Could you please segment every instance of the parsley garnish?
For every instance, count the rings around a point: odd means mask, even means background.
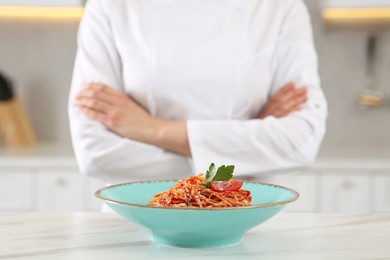
[[[217,181],[226,181],[230,180],[233,176],[234,168],[236,166],[232,165],[227,165],[229,166],[221,165],[217,170],[213,162],[209,167],[208,171],[206,171],[206,183],[205,185],[208,189],[210,186],[210,182]]]

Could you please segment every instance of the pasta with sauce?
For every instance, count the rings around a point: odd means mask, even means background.
[[[242,181],[237,181],[233,179],[227,181],[215,182],[211,183],[211,188],[206,188],[206,178],[204,174],[200,174],[196,176],[192,176],[187,179],[178,181],[174,186],[165,191],[158,193],[150,200],[149,205],[159,207],[189,207],[204,208],[227,207],[237,207],[250,206],[252,197],[251,196],[250,191],[241,189]]]

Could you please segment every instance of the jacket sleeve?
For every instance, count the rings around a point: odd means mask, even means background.
[[[178,168],[190,171],[188,162],[186,158],[166,151],[157,147],[133,141],[119,136],[111,132],[101,124],[84,116],[78,108],[73,105],[74,96],[86,83],[99,82],[123,91],[121,60],[115,45],[110,26],[109,20],[106,12],[109,8],[103,6],[110,1],[89,0],[79,29],[78,40],[78,48],[68,106],[72,140],[77,161],[81,172],[108,182],[120,182],[129,180],[173,178]],[[181,175],[190,173],[181,173]]]
[[[306,7],[301,0],[291,0],[286,2],[282,26],[278,38],[278,43],[276,49],[276,55],[277,63],[270,95],[275,92],[286,83],[293,81],[299,86],[308,86],[308,101],[301,110],[281,119],[270,116],[262,120],[257,119],[242,121],[235,120],[213,121],[189,120],[187,124],[191,150],[194,162],[195,170],[199,172],[207,168],[210,162],[218,164],[236,164],[241,175],[249,175],[276,169],[304,166],[314,161],[325,132],[325,125],[327,114],[327,105],[320,84],[317,68],[317,55],[314,48],[310,18]]]

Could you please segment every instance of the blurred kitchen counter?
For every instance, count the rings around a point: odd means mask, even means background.
[[[314,169],[331,169],[335,168],[340,169],[390,169],[390,146],[336,145],[329,145],[325,144],[322,147],[315,163],[310,166]],[[19,167],[25,166],[30,167],[40,166],[38,167],[72,167],[77,168],[77,165],[71,144],[40,144],[35,146],[23,148],[0,148],[0,167],[12,167],[16,165]]]
[[[390,215],[382,214],[359,215],[339,214],[281,213],[265,223],[247,232],[244,236],[242,242],[232,246],[216,248],[178,248],[155,245],[150,238],[150,234],[145,230],[113,213],[0,213],[0,223],[2,230],[0,236],[1,246],[0,255],[1,259],[155,259],[295,259],[303,260],[324,259],[390,259]]]
[[[390,169],[390,145],[341,145],[343,144],[336,145],[332,145],[324,144],[321,148],[318,157],[317,161],[312,165],[312,168],[317,168],[324,169],[331,168],[344,169],[385,169],[383,168]]]
[[[250,176],[250,180],[276,184],[297,189],[301,195],[301,199],[292,205],[288,210],[303,212],[373,213],[390,212],[390,147],[328,146],[324,145],[320,153],[318,160],[309,168],[302,167],[277,170]],[[43,144],[25,149],[0,149],[0,187],[6,196],[0,196],[0,211],[86,211],[95,211],[100,209],[100,202],[93,197],[94,191],[105,185],[102,181],[80,174],[77,166],[72,147],[68,145]],[[26,191],[21,193],[20,189]]]
[[[70,167],[77,168],[77,162],[76,162],[72,146],[69,144],[57,144],[49,143],[47,144],[40,144],[33,146],[28,147],[12,148],[6,148],[4,147],[0,148],[0,167],[12,167],[16,166],[21,167]]]

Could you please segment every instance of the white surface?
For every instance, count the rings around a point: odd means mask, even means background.
[[[1,245],[0,258],[9,259],[27,259],[31,260],[62,259],[173,259],[264,259],[271,260],[278,259],[301,260],[332,259],[352,260],[361,259],[390,259],[390,215],[338,215],[281,213],[270,220],[245,234],[242,242],[236,245],[227,247],[194,249],[155,246],[151,241],[149,233],[130,222],[112,213],[94,213],[56,214],[6,213],[0,215],[1,232],[0,237]]]

